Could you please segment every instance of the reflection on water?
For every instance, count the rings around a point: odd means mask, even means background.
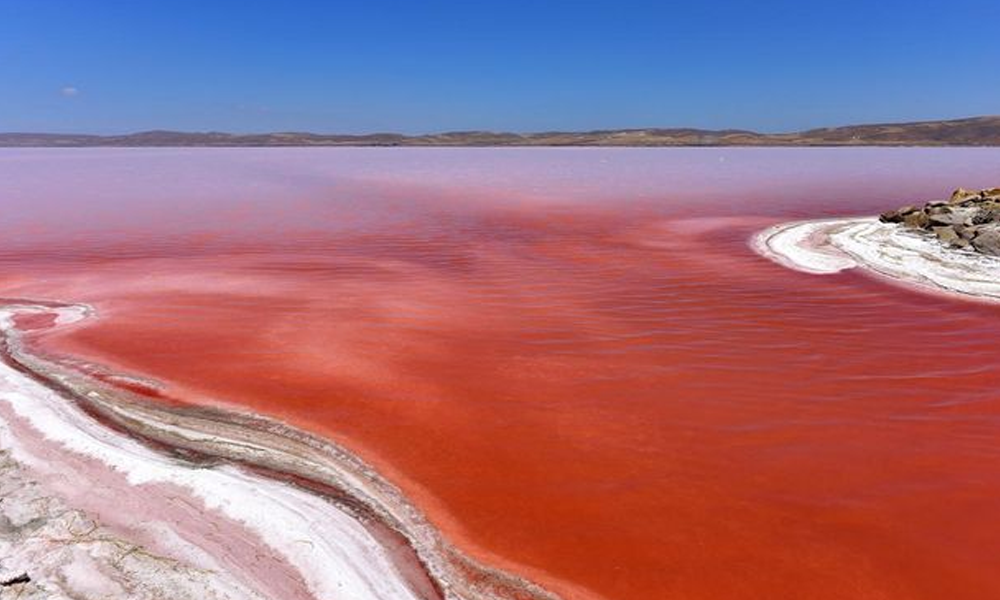
[[[953,186],[986,187],[1000,170],[1000,152],[993,150],[316,150],[0,151],[0,277],[7,296],[50,297],[95,304],[104,318],[93,325],[36,340],[42,347],[167,381],[169,394],[198,401],[225,401],[264,411],[335,438],[362,453],[409,493],[451,537],[479,556],[524,572],[558,590],[581,585],[610,598],[979,598],[1000,595],[994,560],[1000,553],[1000,350],[1000,308],[922,296],[852,272],[819,277],[785,270],[755,255],[745,244],[751,233],[779,221],[875,211],[942,195]]]

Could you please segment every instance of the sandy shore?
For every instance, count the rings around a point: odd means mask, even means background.
[[[1000,301],[1000,259],[969,251],[946,247],[933,237],[907,230],[897,224],[881,223],[875,218],[804,221],[779,224],[757,234],[751,242],[752,247],[763,256],[792,269],[815,274],[830,274],[853,268],[861,268],[896,282],[927,291],[986,301]]]
[[[70,598],[95,594],[111,598],[245,598],[304,599],[555,598],[531,583],[474,562],[450,545],[396,489],[354,456],[334,444],[261,417],[219,410],[158,404],[26,351],[15,323],[18,315],[55,315],[54,326],[68,326],[93,314],[87,306],[6,300],[0,308],[0,465],[5,471],[0,517],[0,578],[29,574],[31,582],[16,585],[22,598]]]

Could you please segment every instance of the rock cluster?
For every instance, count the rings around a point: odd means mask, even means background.
[[[951,247],[973,250],[987,255],[1000,256],[1000,188],[972,191],[960,188],[953,192],[949,200],[928,202],[922,207],[906,206],[880,214],[880,221],[890,223],[899,223],[906,227],[931,233],[943,243]]]

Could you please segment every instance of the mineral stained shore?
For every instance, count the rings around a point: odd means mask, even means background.
[[[336,445],[258,416],[211,409],[158,404],[96,379],[72,364],[32,354],[22,340],[20,324],[63,328],[95,315],[88,306],[9,299],[0,301],[0,571],[0,592],[26,600],[73,598],[310,599],[555,598],[532,583],[474,562],[450,545],[394,487],[352,455]]]
[[[996,242],[1000,237],[1000,188],[975,192],[959,189],[946,201],[934,201],[921,208],[910,206],[884,213],[878,218],[850,218],[793,222],[772,226],[754,237],[752,245],[759,253],[787,267],[808,273],[827,274],[858,267],[898,282],[925,290],[987,301],[1000,301],[1000,252]]]

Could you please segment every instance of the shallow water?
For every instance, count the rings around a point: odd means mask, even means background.
[[[1000,307],[924,295],[851,271],[826,276],[793,272],[757,256],[746,244],[752,233],[781,221],[864,214],[945,195],[952,187],[991,187],[1000,175],[1000,150],[828,149],[554,150],[334,149],[130,150],[0,150],[0,280],[4,295],[91,303],[102,317],[76,329],[36,334],[39,349],[165,383],[161,398],[249,407],[331,437],[367,458],[415,500],[447,535],[479,558],[512,569],[572,598],[586,590],[608,598],[978,598],[1000,596],[995,557],[1000,555]]]

